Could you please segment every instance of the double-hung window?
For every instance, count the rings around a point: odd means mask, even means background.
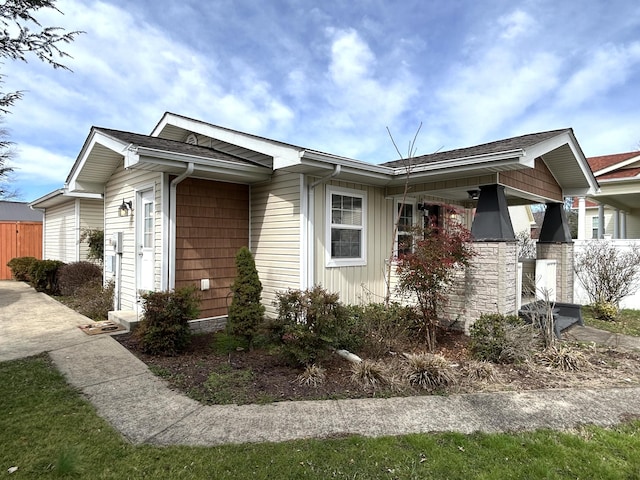
[[[366,265],[366,192],[329,186],[327,190],[327,222],[326,231],[327,259],[326,263],[327,267],[356,266]]]

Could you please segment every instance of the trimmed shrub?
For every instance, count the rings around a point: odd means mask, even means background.
[[[66,264],[64,262],[56,260],[39,260],[33,262],[29,270],[28,274],[31,286],[37,290],[51,295],[55,295],[59,293],[57,283],[57,275],[59,268]]]
[[[482,314],[478,320],[470,327],[470,336],[471,338],[470,347],[473,354],[476,359],[488,361],[496,363],[512,363],[513,359],[511,354],[507,355],[509,351],[508,330],[514,327],[523,326],[523,322],[519,317],[512,315],[505,315],[497,314]]]
[[[64,303],[79,313],[88,317],[95,321],[102,321],[108,319],[108,312],[113,310],[114,291],[115,287],[114,282],[110,282],[104,287],[101,280],[93,279],[80,286],[74,291],[73,295],[65,299]]]
[[[262,284],[259,279],[253,256],[247,247],[241,247],[236,256],[236,262],[237,274],[234,282],[231,287],[233,298],[228,313],[227,331],[231,334],[244,337],[251,345],[264,316],[265,308],[261,303]]]
[[[413,307],[405,306],[396,303],[392,303],[388,306],[378,303],[371,303],[366,305],[350,307],[352,316],[362,334],[362,351],[369,357],[378,358],[399,347],[408,340],[419,324],[420,316]]]
[[[361,337],[356,329],[357,325],[350,313],[349,309],[340,302],[338,294],[329,292],[317,286],[310,290],[290,290],[278,293],[276,303],[278,310],[278,318],[276,322],[272,322],[271,327],[280,333],[280,340],[283,353],[294,363],[305,365],[316,362],[326,356],[331,350],[343,348],[349,350],[357,348],[361,343]]]
[[[39,260],[34,257],[28,257],[16,257],[10,260],[7,265],[11,270],[13,278],[18,281],[24,281],[29,282],[30,278],[29,273],[34,263]]]
[[[61,266],[58,271],[57,282],[60,293],[66,296],[74,295],[79,288],[92,283],[92,288],[95,288],[96,281],[101,288],[102,284],[102,270],[98,265],[85,261],[71,263]]]
[[[617,307],[613,304],[605,301],[600,301],[602,302],[597,302],[591,305],[593,315],[599,320],[608,321],[615,321],[617,317],[619,311]]]
[[[136,331],[136,335],[144,352],[156,355],[174,356],[184,351],[190,344],[191,334],[188,321],[197,318],[199,311],[199,299],[196,294],[195,287],[186,287],[172,291],[147,292],[142,295],[143,301],[143,319]]]

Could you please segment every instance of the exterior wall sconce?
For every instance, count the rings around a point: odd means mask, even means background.
[[[126,217],[133,213],[132,205],[132,201],[125,201],[123,198],[123,201],[118,210],[118,216],[121,217]]]
[[[480,192],[480,191],[476,189],[477,190],[471,190],[467,191],[470,200],[476,200],[479,198]]]

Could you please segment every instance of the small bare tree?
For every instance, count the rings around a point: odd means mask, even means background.
[[[421,122],[412,140],[409,144],[406,158],[402,155],[388,127],[387,131],[396,151],[400,157],[405,169],[405,181],[400,210],[395,220],[389,256],[387,260],[387,269],[385,277],[386,285],[386,291],[384,301],[385,306],[389,306],[391,294],[391,270],[394,258],[396,257],[395,242],[398,232],[400,219],[403,213],[409,189],[409,181],[412,167],[411,160],[415,154],[415,146],[418,135],[422,127]]]
[[[576,274],[593,304],[609,304],[618,308],[620,302],[624,297],[634,294],[640,287],[640,247],[633,245],[627,250],[623,250],[606,241],[590,241],[584,250],[575,256],[574,266]]]

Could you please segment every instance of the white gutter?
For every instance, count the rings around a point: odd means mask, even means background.
[[[314,261],[315,257],[314,246],[314,225],[315,219],[313,218],[314,204],[314,200],[313,196],[315,187],[328,181],[340,174],[342,165],[336,164],[332,173],[318,180],[317,180],[307,187],[307,192],[308,198],[306,211],[307,227],[307,237],[306,241],[307,245],[307,254],[304,259],[307,263],[306,273],[306,288],[310,288],[314,283]]]
[[[169,201],[169,243],[168,247],[169,259],[168,286],[170,290],[175,288],[176,246],[176,195],[177,185],[187,178],[193,173],[195,166],[193,162],[189,162],[185,171],[170,182]]]

